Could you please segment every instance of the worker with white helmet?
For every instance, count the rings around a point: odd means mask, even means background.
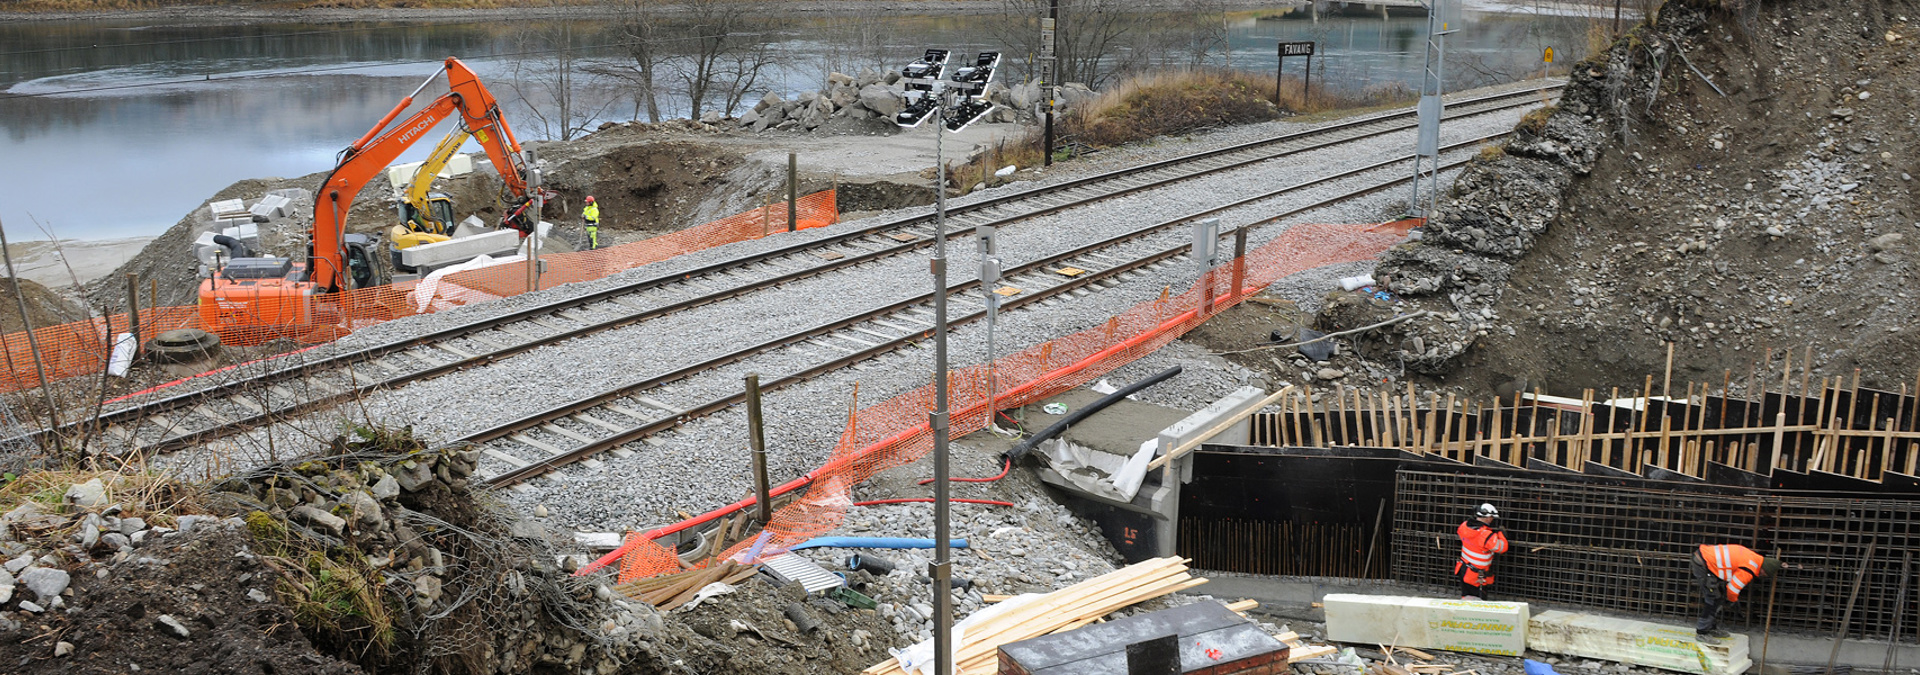
[[[1498,523],[1499,513],[1491,503],[1484,503],[1456,529],[1461,542],[1461,557],[1456,563],[1455,574],[1461,581],[1461,597],[1465,600],[1487,600],[1486,588],[1495,581],[1491,569],[1495,556],[1507,552],[1509,545]]]

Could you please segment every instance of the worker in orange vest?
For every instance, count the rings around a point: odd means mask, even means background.
[[[1507,552],[1509,545],[1498,523],[1499,513],[1491,503],[1482,503],[1472,517],[1466,520],[1456,529],[1461,542],[1461,558],[1456,562],[1455,575],[1461,580],[1461,599],[1466,600],[1484,600],[1487,595],[1485,588],[1495,582],[1491,569],[1495,555]]]
[[[1726,638],[1729,633],[1717,627],[1719,613],[1727,606],[1737,602],[1743,589],[1757,577],[1776,575],[1781,566],[1779,559],[1765,557],[1744,546],[1732,544],[1699,546],[1692,558],[1692,570],[1703,597],[1703,607],[1696,626],[1696,635],[1706,638]]]

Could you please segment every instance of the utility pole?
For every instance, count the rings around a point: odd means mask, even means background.
[[[1422,4],[1428,9],[1428,32],[1425,67],[1420,98],[1417,109],[1418,131],[1411,195],[1408,206],[1408,216],[1430,217],[1437,199],[1439,129],[1444,107],[1442,96],[1444,92],[1443,68],[1444,60],[1444,37],[1452,32],[1445,9],[1445,0],[1422,0]],[[1429,183],[1429,194],[1426,208],[1421,208],[1420,199],[1423,183]],[[1428,169],[1423,171],[1423,160]]]
[[[1621,9],[1623,0],[1616,0],[1613,23],[1613,35],[1618,36],[1620,32],[1621,14]]]
[[[1054,114],[1056,94],[1055,80],[1057,76],[1057,32],[1059,0],[1050,0],[1049,16],[1042,21],[1042,42],[1041,46],[1043,70],[1042,75],[1042,94],[1044,98],[1044,151],[1043,166],[1052,166],[1055,142],[1054,127]]]
[[[540,226],[542,222],[544,203],[542,192],[542,173],[537,167],[537,159],[533,151],[527,150],[525,163],[529,166],[527,183],[533,197],[530,231],[527,236],[526,252],[527,256],[527,292],[539,291],[539,262]]]
[[[992,226],[980,226],[975,229],[978,233],[980,269],[979,278],[987,310],[986,317],[986,376],[987,428],[993,430],[997,417],[997,387],[995,367],[995,328],[998,302],[997,283],[1000,277],[1000,261],[997,257],[996,228]]]
[[[953,607],[951,584],[949,457],[948,336],[946,248],[946,176],[942,147],[948,104],[946,91],[943,87],[932,92],[941,99],[936,109],[936,229],[931,270],[935,291],[935,358],[934,377],[936,393],[935,410],[929,414],[930,427],[933,433],[935,521],[935,557],[929,568],[934,604],[933,631],[935,675],[953,675],[952,617]]]
[[[751,372],[745,378],[745,385],[748,410],[749,440],[752,453],[752,464],[754,475],[759,519],[763,527],[771,521],[772,511],[767,455],[765,446],[759,375]]]

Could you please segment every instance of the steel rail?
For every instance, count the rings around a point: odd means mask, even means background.
[[[180,393],[68,424],[63,429],[72,432],[95,426],[102,428],[239,395],[242,388],[345,370],[349,384],[337,391],[275,407],[269,399],[259,404],[260,412],[199,430],[175,433],[152,443],[134,443],[139,452],[161,453],[192,446],[354,398],[375,390],[487,364],[539,347],[640,322],[762,290],[766,288],[900,254],[931,244],[931,239],[922,239],[845,258],[652,308],[467,357],[362,383],[352,367],[398,352],[436,344],[576,308],[610,302],[619,297],[881,234],[929,223],[933,216],[925,213],[714,263],[682,272],[660,275],[406,339],[287,365],[216,386]],[[1191,154],[998,197],[948,211],[950,217],[968,215],[1075,189],[1254,149],[1323,136],[1340,131],[1411,117],[1406,111],[1373,116]],[[1412,125],[1399,125],[1356,136],[1330,139],[1305,146],[1157,179],[1059,203],[995,220],[1000,224],[1050,213],[1276,158],[1403,131]],[[1554,85],[1458,101],[1456,108],[1509,100],[1519,101],[1455,114],[1452,119],[1488,114],[1531,104],[1531,96],[1563,86]],[[964,237],[973,227],[955,230],[949,237]]]
[[[444,447],[470,446],[497,440],[711,369],[742,360],[764,349],[850,325],[926,302],[933,294],[929,293],[739,350],[735,352],[528,415],[449,442]],[[745,392],[724,396],[586,443],[576,448],[482,479],[488,487],[508,486],[675,427],[692,419],[718,412],[745,400]],[[1302,189],[1380,169],[1412,159],[1406,156],[1364,166],[1147,226],[1016,266],[1004,275],[1010,277],[1037,271],[1066,260],[1164,231],[1190,221]],[[1189,252],[1191,244],[1183,244],[1136,258],[1003,303],[1000,307],[1010,310],[1064,294],[1100,281]],[[928,338],[930,330],[913,333],[760,383],[762,393],[804,382],[817,376],[864,361]],[[1340,194],[1241,226],[1257,226],[1399,185],[1409,179],[1399,178]],[[1505,132],[1446,145],[1442,151],[1451,151],[1509,135]],[[984,309],[949,319],[954,326],[985,318]],[[950,285],[949,293],[963,292],[980,285],[977,279]],[[1442,170],[1454,168],[1470,160],[1462,159],[1444,163]]]

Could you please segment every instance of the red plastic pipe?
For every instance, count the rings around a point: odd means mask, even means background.
[[[993,482],[1002,479],[1010,472],[1011,458],[1006,458],[1004,462],[1002,471],[998,474],[991,477],[982,478],[960,477],[950,477],[948,481],[953,482],[982,483]],[[934,482],[933,477],[919,480],[918,485],[925,485]]]
[[[934,498],[899,498],[897,499],[889,499],[854,502],[853,506],[868,506],[903,503],[920,503],[933,502]],[[1010,502],[994,500],[951,498],[950,502],[980,504],[1011,507],[1015,505]]]

